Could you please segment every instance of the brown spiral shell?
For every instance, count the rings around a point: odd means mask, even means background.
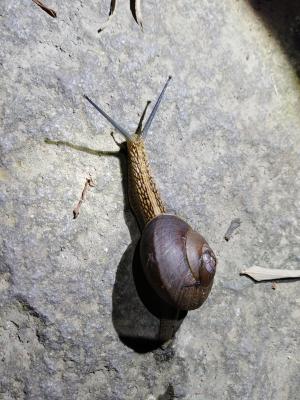
[[[164,214],[160,214],[149,222],[145,227],[143,231],[140,246],[140,254],[141,260],[145,274],[151,286],[160,297],[168,303],[178,309],[185,310],[190,310],[198,308],[205,301],[209,294],[212,286],[216,268],[216,257],[206,241],[200,234],[192,229],[185,221],[174,215]]]

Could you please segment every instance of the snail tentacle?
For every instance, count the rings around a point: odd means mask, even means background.
[[[142,132],[143,139],[144,138],[145,138],[148,132],[152,122],[156,114],[162,99],[166,89],[169,83],[172,78],[173,77],[169,76],[158,98],[150,115],[146,123]]]
[[[97,105],[86,95],[84,95],[84,98],[90,102],[97,110],[99,112],[116,128],[126,139],[126,140],[130,140],[131,135],[130,135],[128,131],[127,131],[123,128],[116,122],[101,108]]]

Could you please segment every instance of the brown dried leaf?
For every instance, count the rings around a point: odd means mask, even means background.
[[[247,275],[253,279],[257,281],[273,280],[293,278],[300,278],[300,270],[295,270],[275,269],[263,268],[258,266],[254,266],[250,268],[241,272],[240,275]]]
[[[37,0],[31,0],[36,4],[48,14],[54,18],[58,17],[57,16],[56,12],[52,9],[51,9],[44,5],[41,1]]]

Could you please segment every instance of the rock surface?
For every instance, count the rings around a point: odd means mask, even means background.
[[[113,18],[102,33],[96,33],[107,18],[109,0],[91,2],[44,0],[58,15],[54,20],[30,0],[16,1],[2,0],[0,5],[1,31],[1,213],[0,294],[1,310],[0,333],[0,399],[108,400],[125,399],[161,400],[174,399],[249,399],[296,400],[300,394],[299,325],[299,282],[284,282],[271,289],[271,283],[255,284],[238,273],[253,264],[276,268],[299,268],[299,196],[300,146],[299,81],[296,73],[298,50],[290,35],[296,35],[300,13],[290,14],[291,30],[277,29],[271,18],[286,12],[280,1],[259,9],[261,3],[248,1],[142,1],[144,33],[132,18],[128,1],[121,1]],[[155,100],[169,73],[174,77],[147,140],[152,170],[167,205],[203,233],[216,253],[219,263],[213,290],[207,302],[198,310],[188,313],[174,341],[167,347],[147,351],[138,345],[139,340],[155,336],[158,322],[144,307],[137,294],[133,280],[131,264],[139,233],[125,196],[125,164],[122,158],[105,156],[105,152],[117,152],[118,148],[109,135],[111,127],[82,97],[87,94],[130,131],[134,130],[147,100]],[[97,184],[89,191],[78,218],[74,220],[72,214],[89,173]],[[224,235],[233,218],[240,218],[242,223],[228,243]]]

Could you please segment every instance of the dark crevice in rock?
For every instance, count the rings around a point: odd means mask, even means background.
[[[175,394],[173,385],[170,383],[167,388],[164,394],[158,396],[157,400],[173,400],[175,398]]]
[[[16,299],[20,305],[23,311],[36,318],[44,325],[46,325],[49,323],[48,318],[38,311],[35,307],[30,304],[29,303],[27,299],[20,295],[16,296]]]

